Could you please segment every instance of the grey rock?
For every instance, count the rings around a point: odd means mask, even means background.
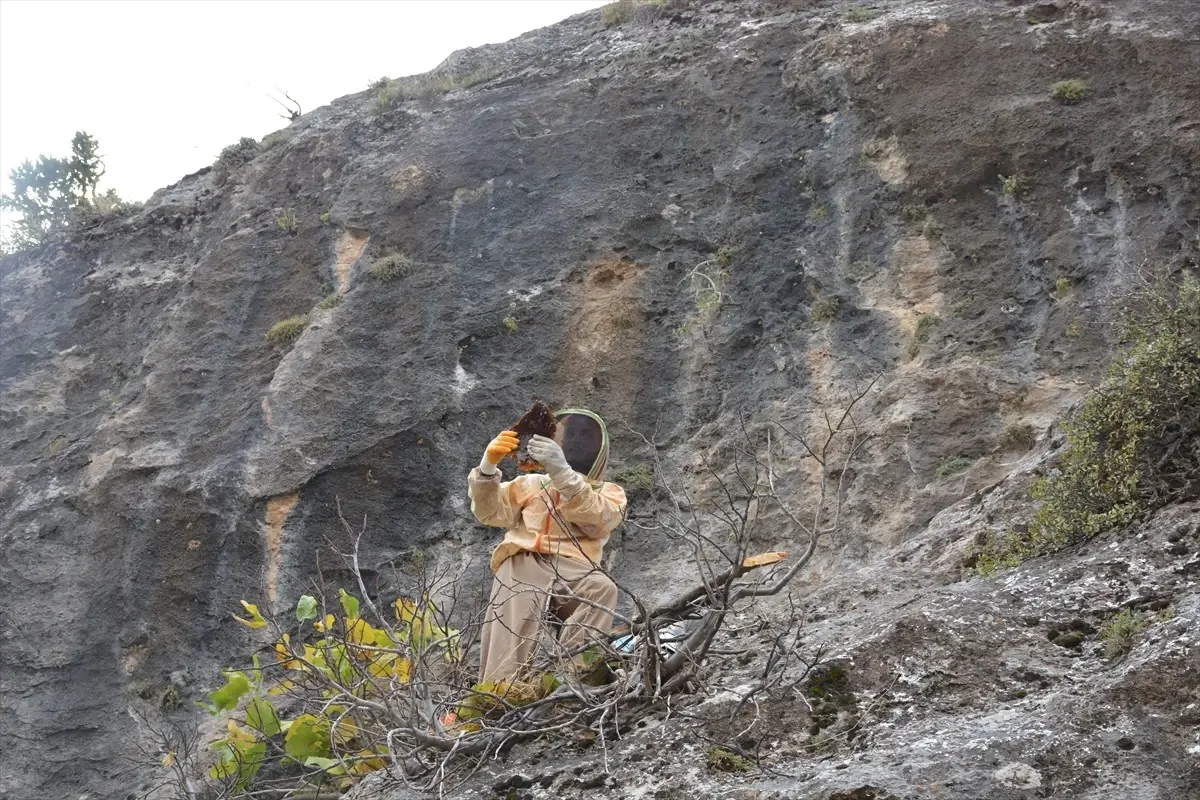
[[[0,262],[0,544],[5,613],[0,628],[0,794],[15,797],[138,797],[156,774],[141,754],[153,737],[133,716],[179,685],[178,722],[258,643],[227,618],[242,597],[286,615],[315,572],[317,551],[342,535],[334,504],[365,526],[363,561],[380,593],[404,591],[406,575],[393,567],[416,549],[483,589],[494,532],[475,526],[464,501],[466,474],[487,442],[536,397],[594,407],[613,421],[613,470],[652,462],[701,509],[720,489],[703,475],[702,457],[735,445],[742,417],[803,428],[816,409],[881,376],[862,409],[875,434],[845,484],[845,524],[794,587],[812,640],[852,663],[848,706],[831,715],[832,753],[814,745],[802,696],[774,699],[754,733],[771,773],[707,775],[697,726],[655,723],[597,753],[555,753],[555,771],[536,776],[524,765],[548,744],[524,744],[461,792],[482,799],[515,774],[529,796],[949,797],[1181,798],[1196,786],[1197,608],[1196,507],[1167,509],[1136,536],[1110,537],[983,582],[963,567],[974,538],[1028,521],[1028,484],[1063,441],[1051,427],[1099,375],[1111,347],[1105,323],[1140,261],[1196,262],[1198,77],[1195,4],[1096,0],[1061,5],[1052,24],[1029,26],[1019,5],[900,0],[865,22],[847,22],[847,4],[728,0],[605,29],[596,10],[514,40],[452,55],[438,74],[491,74],[479,84],[376,112],[368,90],[307,113],[249,162],[203,170],[159,191],[136,216],[95,226]],[[1175,615],[1137,640],[1123,661],[1105,662],[1086,637],[1077,651],[1053,646],[1041,626],[1078,617],[1094,627],[1147,588],[1170,600]],[[678,542],[631,524],[609,545],[613,567],[628,586],[652,599],[695,576]],[[755,663],[714,671],[712,692],[682,702],[727,717]],[[799,537],[779,512],[763,512],[763,549],[793,549]],[[1069,107],[1051,102],[1048,86],[1068,73],[1089,79],[1089,99]],[[1011,421],[1050,432],[1019,457],[996,446]],[[369,277],[384,247],[404,252],[414,265],[394,282]],[[802,504],[805,471],[789,449],[776,477],[788,498]],[[290,349],[264,339],[274,323],[308,313],[310,322]],[[999,175],[1028,174],[1034,189],[1019,200],[1001,192]],[[912,348],[918,318],[939,317],[930,338]],[[939,479],[938,465],[961,455],[971,466]],[[812,319],[815,304],[838,298],[833,319]],[[1166,551],[1161,540],[1181,530],[1187,553]],[[721,303],[702,303],[708,279],[720,285]],[[763,603],[762,615],[780,626],[782,604]],[[1053,297],[1057,277],[1073,280],[1070,298]],[[343,296],[336,308],[314,308],[333,288]],[[654,518],[650,492],[631,518]],[[295,231],[280,229],[281,209],[296,215]],[[1128,736],[1138,747],[1118,751],[1109,736]]]

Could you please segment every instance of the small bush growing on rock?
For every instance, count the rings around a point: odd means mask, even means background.
[[[377,112],[385,111],[398,103],[410,100],[420,100],[426,102],[451,91],[468,88],[490,80],[499,74],[499,70],[485,68],[457,76],[448,73],[419,75],[376,82],[372,84],[372,88],[377,88],[374,107]]]
[[[1051,87],[1051,97],[1058,102],[1065,104],[1071,104],[1076,103],[1085,98],[1089,89],[1088,85],[1085,81],[1078,79],[1070,79],[1056,82]]]
[[[655,472],[652,465],[645,463],[637,463],[619,472],[614,476],[614,480],[630,492],[649,492],[653,490],[655,481]]]
[[[1115,659],[1128,653],[1132,646],[1134,636],[1143,629],[1143,625],[1131,609],[1124,609],[1115,616],[1102,630],[1100,635],[1105,645],[1105,656],[1110,659]]]
[[[310,321],[308,315],[299,315],[284,320],[271,327],[265,335],[267,340],[274,345],[281,347],[290,346],[300,337]]]
[[[935,470],[935,477],[940,478],[946,477],[966,470],[973,463],[973,459],[962,455],[944,459]]]
[[[832,321],[836,316],[840,307],[840,300],[837,296],[827,295],[819,298],[813,306],[811,316],[814,321],[821,322]]]
[[[855,23],[863,23],[871,20],[877,17],[880,12],[872,8],[865,6],[856,6],[849,9],[845,12],[845,17],[848,22]]]
[[[668,7],[682,5],[681,2],[668,3],[668,0],[619,0],[601,7],[601,20],[605,27],[613,27],[632,21],[642,24],[647,24],[659,18]]]
[[[929,215],[929,209],[925,203],[907,203],[901,207],[901,214],[906,221],[910,223],[919,223],[925,221]]]
[[[373,261],[368,271],[372,278],[382,281],[389,281],[398,279],[407,275],[411,271],[412,261],[408,256],[401,252],[389,249],[385,249],[380,256]]]
[[[710,746],[706,752],[706,765],[710,770],[733,773],[738,772],[746,772],[752,770],[752,764],[745,758],[729,750],[715,746]]]
[[[251,137],[242,137],[237,143],[224,148],[219,155],[218,164],[231,169],[251,161],[260,153],[259,143]]]
[[[260,152],[265,152],[274,148],[284,143],[290,138],[286,128],[269,134],[263,138],[259,147]]]
[[[1055,284],[1055,289],[1054,293],[1056,298],[1061,299],[1067,296],[1073,287],[1073,283],[1070,278],[1063,277],[1058,279]]]
[[[1009,423],[1005,428],[998,441],[998,447],[1002,450],[1019,450],[1026,451],[1033,447],[1036,441],[1036,434],[1033,426],[1027,423]]]
[[[335,292],[329,294],[318,303],[317,308],[320,310],[328,310],[340,305],[342,298],[340,294]]]
[[[1122,314],[1121,336],[1129,345],[1116,355],[1101,386],[1090,394],[1063,425],[1067,440],[1057,471],[1033,484],[1033,498],[1042,502],[1025,533],[1013,533],[984,547],[983,558],[990,567],[1015,565],[1031,557],[1055,551],[1134,520],[1138,515],[1166,504],[1200,497],[1200,280],[1189,276],[1174,282],[1158,277],[1134,296]]]
[[[913,359],[919,354],[922,347],[930,338],[934,329],[938,324],[940,320],[936,315],[929,314],[919,316],[917,321],[917,325],[911,342],[908,349],[908,356]]]
[[[1008,196],[1019,198],[1028,194],[1032,188],[1032,180],[1027,176],[1020,173],[1006,176],[1000,175],[1002,193]]]
[[[293,234],[298,230],[299,225],[298,218],[291,209],[286,209],[276,220],[279,229],[288,233]]]
[[[632,19],[635,4],[633,0],[617,0],[617,2],[609,3],[601,8],[601,21],[607,27],[613,27],[624,23]]]
[[[519,329],[519,322],[516,317],[510,315],[503,318],[502,323],[509,333],[516,333]]]

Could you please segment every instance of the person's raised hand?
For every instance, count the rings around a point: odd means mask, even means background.
[[[488,445],[480,465],[481,472],[490,475],[496,473],[496,467],[503,458],[515,452],[519,446],[519,439],[515,432],[507,430],[497,435]]]
[[[548,475],[552,476],[570,469],[563,451],[559,444],[552,439],[539,435],[534,435],[531,439],[527,448],[530,456],[540,463]]]

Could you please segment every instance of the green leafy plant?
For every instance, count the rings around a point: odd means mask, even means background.
[[[329,224],[331,217],[331,211],[326,211],[321,213],[319,219],[322,224]]]
[[[275,219],[280,230],[293,234],[298,230],[299,222],[297,217],[291,209],[286,209]]]
[[[1032,181],[1027,175],[1018,173],[1010,175],[1001,175],[1000,178],[1002,191],[1005,195],[1017,198],[1023,197],[1031,191],[1033,186]]]
[[[507,331],[510,333],[516,333],[519,329],[519,322],[516,317],[510,315],[503,318],[502,323]]]
[[[391,248],[385,248],[378,257],[374,259],[369,269],[370,276],[376,280],[385,281],[392,281],[408,275],[412,268],[413,262],[407,255]]]
[[[710,770],[721,772],[735,773],[748,772],[753,768],[752,764],[745,758],[729,750],[716,746],[711,746],[707,749],[705,763]]]
[[[1115,659],[1128,653],[1132,646],[1134,637],[1145,627],[1131,609],[1124,609],[1115,616],[1101,631],[1100,636],[1105,645],[1105,656],[1109,659]]]
[[[323,310],[327,310],[338,306],[342,301],[342,296],[336,291],[329,294],[319,302],[316,309]]]
[[[655,471],[653,466],[648,463],[642,462],[632,465],[619,472],[614,476],[614,480],[628,491],[645,493],[650,492],[654,489],[655,481]]]
[[[226,717],[225,735],[208,744],[213,755],[206,775],[227,793],[249,792],[264,765],[271,762],[290,763],[302,780],[319,787],[331,784],[343,791],[363,776],[387,766],[386,725],[371,712],[412,680],[416,663],[431,653],[452,664],[462,658],[458,631],[443,625],[437,607],[428,599],[398,598],[394,604],[394,622],[374,625],[362,616],[362,600],[340,588],[334,612],[327,611],[323,600],[311,595],[300,596],[294,609],[299,630],[286,631],[276,624],[272,648],[276,664],[264,667],[254,655],[251,670],[226,670],[223,685],[196,703],[215,717]],[[271,625],[255,604],[241,601],[248,616],[233,618],[251,631],[264,630]],[[295,716],[287,719],[280,710],[295,707]],[[268,680],[268,673],[278,673],[278,678]]]
[[[470,688],[467,696],[457,708],[457,721],[468,722],[483,718],[515,708],[528,705],[550,694],[560,683],[553,673],[547,672],[525,680],[496,680],[477,683]]]
[[[1073,283],[1071,279],[1066,277],[1063,277],[1056,280],[1054,294],[1057,299],[1062,299],[1069,295],[1073,287]]]
[[[308,315],[297,315],[277,323],[270,328],[265,335],[266,339],[272,344],[279,347],[286,347],[293,344],[298,340],[310,321]]]
[[[959,455],[945,459],[938,466],[935,471],[936,478],[943,478],[963,471],[970,467],[973,462],[971,458]]]
[[[1089,91],[1089,86],[1085,81],[1078,79],[1068,79],[1053,83],[1051,87],[1051,97],[1058,102],[1065,104],[1074,104],[1085,98]]]
[[[1138,515],[1168,503],[1200,497],[1200,281],[1189,275],[1173,282],[1160,276],[1132,299],[1122,315],[1119,334],[1128,344],[1113,358],[1104,381],[1062,425],[1067,441],[1057,471],[1033,483],[1032,494],[1041,503],[1026,531],[1015,530],[985,546],[982,556],[986,569],[1015,565],[1031,557],[1054,551],[1133,521]]]

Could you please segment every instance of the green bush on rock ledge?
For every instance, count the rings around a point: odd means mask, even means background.
[[[1035,482],[1032,497],[1042,502],[1026,531],[1012,531],[984,545],[975,566],[984,575],[1087,539],[1112,528],[1128,524],[1142,514],[1164,505],[1200,496],[1200,282],[1192,275],[1179,280],[1156,279],[1152,287],[1136,295],[1119,328],[1126,345],[1109,366],[1105,380],[1063,425],[1068,442],[1057,470]]]
[[[310,321],[308,315],[299,315],[284,320],[276,324],[269,329],[265,336],[270,343],[279,347],[287,347],[297,341]]]

